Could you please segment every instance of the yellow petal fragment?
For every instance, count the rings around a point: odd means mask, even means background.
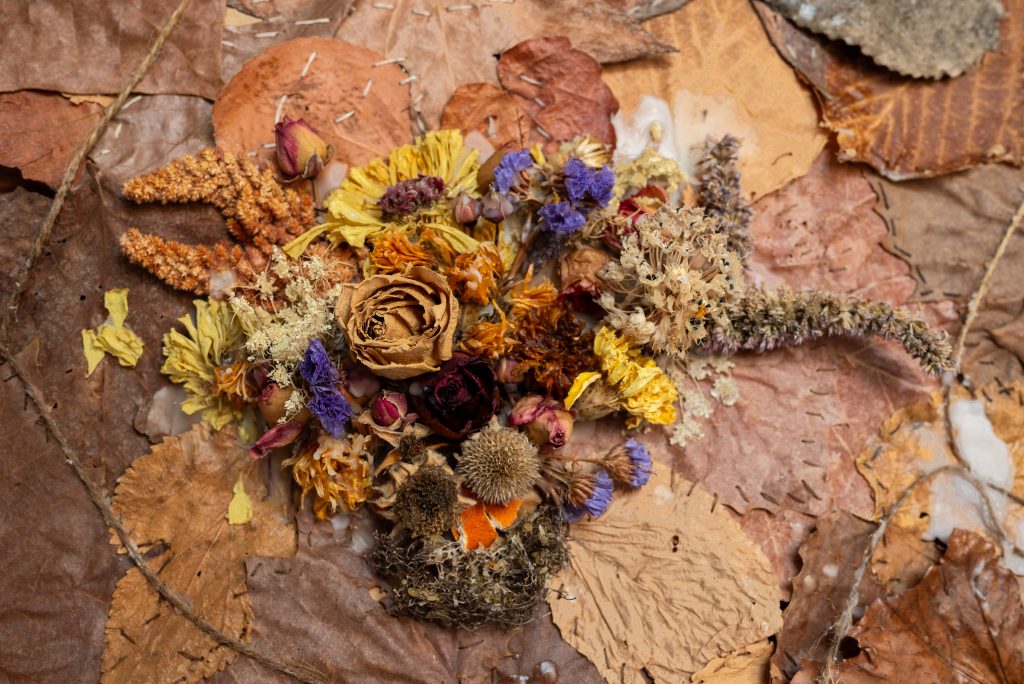
[[[253,507],[252,500],[246,492],[244,486],[243,476],[240,471],[233,487],[233,496],[228,506],[227,515],[229,524],[236,525],[240,525],[245,524],[251,521],[253,517]]]
[[[108,313],[108,319],[95,329],[86,329],[82,331],[84,352],[87,362],[87,377],[92,374],[105,353],[115,357],[122,366],[134,367],[143,353],[144,343],[135,332],[124,325],[128,314],[128,288],[109,290],[104,296],[104,305]]]
[[[564,403],[567,409],[572,407],[582,394],[589,387],[601,377],[600,372],[586,372],[578,374],[569,390]]]

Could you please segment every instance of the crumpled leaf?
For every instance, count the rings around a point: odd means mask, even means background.
[[[351,165],[357,165],[387,154],[393,147],[409,142],[408,110],[410,89],[402,81],[406,76],[396,64],[380,64],[386,57],[360,46],[323,38],[299,38],[273,47],[248,62],[222,90],[212,109],[216,143],[225,150],[240,155],[255,156],[274,163],[274,122],[288,116],[305,119],[328,144],[333,144],[337,158]],[[363,95],[369,80],[373,81],[367,96]]]
[[[0,165],[18,168],[25,178],[42,182],[51,187],[59,185],[67,166],[78,147],[87,139],[101,117],[103,108],[93,103],[72,104],[60,94],[22,91],[0,94]]]
[[[371,544],[372,522],[363,515],[336,516],[331,523],[315,523],[307,510],[299,515],[298,551],[294,559],[251,558],[247,561],[249,590],[256,616],[253,645],[263,652],[298,660],[317,669],[329,681],[394,681],[429,684],[455,684],[459,682],[490,682],[494,676],[516,677],[533,673],[543,662],[552,665],[561,682],[596,684],[602,681],[594,667],[560,639],[549,617],[539,611],[535,620],[515,630],[487,627],[470,632],[388,614],[378,600],[385,593],[363,556]],[[260,682],[287,682],[293,680],[266,670],[247,658],[240,658],[213,681]]]
[[[144,343],[134,331],[124,325],[128,314],[128,288],[108,290],[104,295],[104,305],[109,315],[107,321],[96,328],[82,330],[84,352],[87,362],[86,376],[90,376],[106,353],[117,358],[121,366],[134,367],[143,353]]]
[[[742,140],[739,166],[745,191],[752,199],[763,196],[805,174],[827,140],[818,127],[818,115],[812,98],[772,47],[747,0],[694,0],[678,11],[645,25],[660,39],[678,47],[678,54],[638,60],[605,68],[604,76],[627,116],[634,112],[644,94],[653,94],[667,101],[673,112],[675,147],[684,163],[693,145],[702,145],[709,134],[719,138],[729,132]],[[684,170],[692,171],[693,157]]]
[[[694,674],[692,680],[693,684],[762,684],[768,680],[769,663],[773,650],[772,644],[766,640],[741,648],[722,658],[714,658],[700,671]]]
[[[247,555],[286,556],[295,553],[295,536],[287,516],[287,493],[269,497],[261,469],[251,463],[233,432],[214,432],[200,424],[179,437],[170,437],[136,460],[118,482],[111,506],[164,582],[190,597],[193,610],[219,629],[245,642],[251,637],[252,603],[245,589]],[[238,653],[213,640],[160,598],[134,566],[118,582],[110,608],[102,666],[103,682],[150,682],[197,681],[226,666]],[[225,514],[237,477],[255,494],[251,521],[245,525],[230,524]]]
[[[876,65],[850,48],[801,31],[759,1],[754,3],[778,52],[813,86],[822,111],[824,126],[835,133],[840,160],[865,162],[893,180],[936,175],[971,167],[985,161],[1004,161],[1019,165],[1024,161],[1024,33],[1024,0],[1005,0],[1006,16],[1002,23],[998,48],[963,77],[938,81],[911,81]]]
[[[496,83],[494,56],[513,45],[532,38],[565,35],[571,37],[573,46],[605,64],[674,51],[671,46],[655,38],[625,14],[600,0],[565,0],[555,3],[545,0],[517,0],[511,3],[443,4],[426,6],[416,0],[394,0],[387,3],[359,2],[339,28],[336,37],[366,46],[393,59],[399,59],[409,75],[417,78],[413,85],[413,99],[427,129],[437,129],[446,102],[461,84],[477,82]],[[672,3],[665,3],[655,11],[670,11]]]
[[[875,601],[851,634],[860,644],[861,654],[840,664],[841,681],[852,683],[901,681],[913,672],[914,681],[1011,683],[1024,680],[1024,611],[1018,586],[1013,575],[1000,568],[995,547],[982,538],[964,530],[956,530],[949,540],[949,546],[940,563],[916,587],[897,597]]]
[[[498,60],[497,71],[500,83],[517,101],[533,122],[528,138],[530,142],[560,141],[569,140],[582,133],[588,133],[607,145],[614,146],[615,134],[610,118],[618,109],[618,103],[608,86],[601,79],[601,67],[591,56],[572,47],[567,37],[533,39],[520,43],[502,53]]]
[[[961,450],[969,468],[981,481],[1009,490],[1016,500],[995,490],[986,493],[1010,542],[1024,548],[1024,528],[1018,529],[1024,518],[1024,507],[1018,503],[1024,495],[1024,386],[1017,384],[1003,386],[993,383],[980,388],[974,400],[963,391],[952,396],[953,434],[958,440],[961,429],[966,430]],[[874,492],[877,517],[894,504],[900,493],[918,477],[937,468],[958,462],[948,442],[942,407],[942,392],[935,392],[929,401],[912,404],[897,411],[881,425],[878,439],[857,457],[856,465]],[[945,539],[954,527],[988,534],[985,508],[977,492],[954,474],[937,475],[930,486],[920,486],[910,493],[892,523],[926,539]],[[1005,551],[1007,567],[1024,576],[1024,556],[1014,554],[1008,547]],[[967,414],[975,410],[983,412],[982,421],[971,420]],[[988,444],[985,439],[998,440],[1006,445]],[[1005,454],[996,453],[1005,447]]]
[[[673,476],[667,464],[659,463],[649,483],[639,491],[615,496],[607,513],[596,520],[574,524],[570,543],[571,565],[555,578],[549,602],[554,620],[567,641],[592,661],[611,682],[665,681],[675,682],[687,679],[713,659],[771,635],[780,626],[779,595],[768,561],[709,492],[699,485]]]
[[[871,183],[878,197],[875,210],[886,222],[890,232],[884,245],[890,252],[910,265],[917,288],[912,301],[934,303],[947,320],[963,314],[1018,205],[1024,197],[1024,171],[999,165],[991,165],[931,180],[905,181],[898,184],[872,176]],[[1024,238],[1019,232],[1011,240],[991,281],[989,289],[966,341],[962,369],[979,385],[998,378],[1005,382],[1024,380],[1024,345],[1020,344],[1020,330],[1024,322],[1020,302],[1020,274],[1024,266]]]
[[[907,3],[898,1],[865,3],[858,0],[769,0],[770,5],[799,26],[858,47],[878,64],[908,76],[934,78],[959,75],[981,59],[983,54],[997,46],[999,38],[999,25],[1004,13],[1001,0],[933,0],[921,3]]]
[[[119,93],[147,54],[156,36],[179,4],[179,0],[153,0],[146,2],[114,0],[82,10],[81,6],[61,0],[39,0],[31,3],[10,2],[0,6],[0,43],[6,47],[0,55],[0,92],[27,89],[77,93]],[[190,94],[213,99],[220,87],[221,32],[224,15],[224,0],[192,0],[169,37],[158,59],[135,90],[144,93]]]

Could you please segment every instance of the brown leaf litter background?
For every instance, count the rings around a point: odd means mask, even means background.
[[[411,2],[232,0],[233,19],[224,25],[225,3],[195,0],[162,57],[93,149],[28,284],[8,344],[81,454],[90,475],[117,503],[129,491],[127,483],[209,481],[177,500],[195,506],[196,531],[180,523],[182,511],[151,499],[159,515],[135,522],[134,534],[172,585],[200,599],[197,606],[266,653],[300,661],[341,679],[489,682],[540,675],[542,663],[553,662],[563,682],[640,681],[756,682],[793,675],[807,679],[823,658],[821,636],[836,616],[879,511],[856,461],[884,442],[877,429],[908,405],[928,403],[935,388],[893,345],[845,340],[736,359],[737,406],[719,408],[704,426],[706,436],[682,449],[659,450],[659,477],[638,496],[620,499],[607,518],[578,527],[576,565],[535,621],[515,631],[460,632],[387,615],[376,599],[379,584],[361,559],[351,529],[317,524],[300,514],[294,558],[285,544],[257,545],[250,531],[210,545],[207,531],[220,528],[239,458],[198,477],[195,464],[140,480],[137,475],[199,435],[202,429],[154,447],[162,435],[139,432],[159,388],[160,338],[190,303],[120,258],[116,241],[129,225],[159,225],[162,237],[209,245],[223,237],[223,221],[212,208],[135,206],[119,197],[123,180],[214,143],[210,101],[236,74],[243,92],[228,120],[246,153],[272,142],[268,126],[284,93],[283,113],[306,116],[301,71],[315,48],[307,76],[338,92],[322,127],[352,109],[361,125],[380,125],[379,149],[412,139],[419,116],[432,127],[458,85],[477,82],[486,103],[516,97],[521,113],[495,123],[503,136],[543,121],[500,75],[497,54],[528,38],[563,36],[605,65],[604,80],[627,117],[643,93],[653,93],[702,126],[702,112],[744,139],[741,170],[755,203],[753,279],[768,286],[823,287],[909,305],[953,331],[1020,197],[1021,171],[989,160],[1021,162],[1021,0],[1007,0],[999,47],[956,81],[903,81],[848,47],[799,31],[764,8],[741,1],[550,3],[538,0],[425,9]],[[2,428],[0,546],[13,558],[0,579],[0,674],[13,681],[95,681],[106,664],[107,680],[152,674],[153,660],[124,640],[146,629],[169,645],[161,674],[190,678],[215,670],[212,681],[277,681],[275,674],[200,637],[132,578],[138,574],[109,541],[109,532],[5,363]],[[958,668],[983,677],[1000,669],[1021,679],[1020,641],[983,645],[1023,630],[1015,581],[993,560],[995,551],[976,535],[956,533],[941,561],[939,548],[895,524],[882,540],[861,585],[860,655],[844,663],[844,681],[878,681],[914,669],[945,682],[953,675],[920,645],[951,633],[970,645],[948,655]],[[0,66],[0,164],[52,187],[102,109],[94,100],[76,104],[62,93],[114,94],[176,3],[108,3],[102,12],[69,14],[59,2],[41,2],[31,20],[11,6],[0,11],[5,50]],[[968,341],[964,367],[979,383],[1024,380],[1024,309],[1020,294],[1024,236],[1015,236]],[[103,291],[129,287],[129,323],[148,345],[136,370],[107,360],[87,379],[77,336],[104,320]],[[46,196],[20,186],[0,195],[5,238],[0,248],[0,302],[8,303],[13,277],[50,203]],[[267,48],[295,39],[343,39],[367,50],[336,55],[300,42],[278,49],[282,82],[261,83],[241,65]],[[652,634],[655,597],[695,610],[702,620],[669,619],[693,629],[691,640]],[[625,584],[608,578],[635,543],[643,544],[662,570]],[[190,535],[231,562],[191,585]],[[623,648],[593,610],[600,591],[617,601],[611,623],[646,637]],[[972,170],[900,183],[835,157],[865,161],[892,179]],[[247,471],[246,488],[262,515],[260,472]],[[360,154],[338,133],[339,158],[351,162]],[[743,591],[757,597],[756,610],[732,603]],[[572,602],[573,581],[596,581]],[[615,643],[620,659],[602,660],[606,643]],[[893,626],[898,618],[915,624],[916,633]],[[538,94],[513,75],[526,99]],[[64,41],[59,52],[44,43],[53,35]],[[709,641],[700,622],[720,627]],[[232,594],[216,609],[201,603]],[[114,644],[103,663],[104,638]],[[712,610],[706,591],[722,600]]]

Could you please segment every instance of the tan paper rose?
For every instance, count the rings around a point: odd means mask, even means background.
[[[448,285],[444,276],[421,266],[414,266],[399,274],[376,275],[356,285],[345,285],[336,305],[336,318],[354,357],[379,376],[394,380],[412,377],[437,370],[440,364],[452,357],[453,339],[459,318],[459,306]]]

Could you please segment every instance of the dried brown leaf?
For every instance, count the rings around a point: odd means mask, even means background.
[[[459,86],[466,83],[483,82],[496,83],[494,56],[525,40],[546,36],[570,35],[574,47],[592,56],[603,64],[624,61],[648,55],[671,52],[673,47],[657,39],[622,12],[599,0],[565,0],[555,3],[545,0],[517,0],[513,3],[439,4],[426,8],[417,0],[395,0],[386,4],[361,0],[340,28],[336,36],[402,61],[410,76],[417,76],[412,93],[427,128],[437,128],[445,104]]]
[[[772,47],[747,0],[695,0],[679,10],[645,25],[660,39],[679,48],[678,54],[638,60],[606,68],[604,77],[627,115],[634,110],[643,95],[651,93],[667,101],[674,112],[677,150],[686,151],[690,144],[703,144],[707,135],[735,134],[743,141],[739,164],[745,190],[751,198],[762,197],[804,174],[825,144],[825,137],[818,127],[818,115],[812,98]]]
[[[841,664],[841,680],[849,683],[900,681],[912,673],[916,682],[987,682],[1008,684],[1024,680],[1024,608],[1014,575],[1000,568],[996,549],[984,539],[967,531],[956,530],[950,538],[949,546],[940,563],[914,588],[895,598],[882,599],[874,603],[850,635],[859,641],[861,654]]]
[[[553,142],[569,140],[582,133],[588,133],[607,145],[615,146],[615,133],[610,119],[620,106],[609,88],[601,79],[601,68],[597,61],[584,52],[572,48],[568,38],[540,38],[522,42],[502,53],[498,60],[497,73],[502,86],[515,97],[521,108],[526,111],[533,123],[528,139],[533,142]]]
[[[15,188],[12,192],[0,194],[0,224],[5,227],[4,239],[0,245],[0,309],[6,310],[9,298],[14,288],[14,279],[24,266],[36,232],[41,225],[49,209],[50,201],[47,197],[21,188]]]
[[[919,535],[898,526],[890,526],[873,554],[870,565],[872,573],[886,594],[897,595],[918,584],[927,571],[939,560],[941,554],[935,542],[922,540]]]
[[[1018,204],[1024,199],[1024,171],[993,165],[935,179],[895,183],[872,176],[871,183],[878,197],[875,209],[887,223],[890,234],[886,241],[887,249],[910,265],[917,287],[912,301],[935,303],[949,320],[958,312],[962,315],[1010,221]],[[1024,380],[1024,349],[1014,342],[1013,332],[1022,313],[1020,273],[1024,267],[1024,235],[1019,231],[1011,239],[966,342],[962,367],[978,385],[999,378],[1007,382]]]
[[[793,581],[793,597],[783,613],[783,626],[777,637],[777,650],[772,659],[773,665],[789,679],[800,671],[802,660],[823,661],[832,640],[832,627],[844,605],[851,588],[855,570],[860,563],[876,525],[862,520],[844,511],[832,511],[818,519],[818,526],[799,549],[803,567]],[[872,574],[866,573],[859,586],[859,606],[865,606],[884,594]]]
[[[211,432],[208,426],[199,423],[189,432],[168,439],[134,461],[117,485],[111,506],[165,583],[189,596],[193,611],[222,631],[246,642],[251,635],[252,602],[246,590],[246,555],[285,556],[295,552],[295,536],[287,514],[287,495],[268,496],[263,471],[231,431]],[[238,653],[212,639],[160,598],[137,568],[131,568],[116,586],[107,623],[102,682],[154,682],[199,681],[231,662]],[[234,485],[240,478],[253,503],[252,521],[239,525],[228,524],[227,512]]]
[[[80,5],[59,0],[40,0],[29,3],[7,2],[0,5],[0,43],[6,47],[0,54],[0,91],[31,89],[78,93],[119,93],[147,54],[156,36],[179,4],[179,0],[152,0],[145,2],[114,0],[90,7],[86,12]],[[165,44],[159,58],[134,91],[145,93],[186,94],[213,99],[221,86],[221,33],[224,15],[224,0],[192,0]]]
[[[782,56],[814,86],[824,119],[823,125],[835,133],[841,160],[866,162],[893,180],[936,175],[974,166],[984,161],[1007,161],[1020,166],[1024,157],[1024,0],[1006,0],[1007,15],[1001,26],[998,50],[985,55],[982,63],[963,77],[938,81],[912,81],[876,65],[850,48],[801,31],[759,1],[754,3],[774,44]]]
[[[531,132],[531,122],[525,111],[521,109],[516,99],[500,86],[487,83],[471,83],[459,86],[447,103],[442,114],[441,127],[460,129],[467,133],[475,131],[483,135],[496,149],[510,143],[516,146],[524,146]]]
[[[492,670],[510,677],[529,674],[545,660],[553,664],[560,681],[587,684],[602,681],[591,664],[561,640],[549,617],[541,614],[532,622],[514,630],[486,627],[473,632],[446,628],[430,623],[389,615],[375,597],[385,593],[362,554],[370,521],[363,516],[335,518],[334,524],[312,522],[310,513],[300,514],[298,551],[294,559],[252,558],[248,561],[248,585],[256,616],[254,645],[265,653],[299,659],[320,671],[330,681],[396,681],[427,684],[492,681]],[[290,681],[283,677],[275,677],[249,659],[240,659],[214,681]]]
[[[858,0],[768,0],[770,5],[799,26],[858,47],[878,64],[908,76],[935,78],[959,75],[981,59],[985,51],[993,49],[998,43],[1000,22],[1004,13],[1000,0],[932,0],[926,3],[903,3],[898,1],[865,3]]]
[[[337,158],[349,164],[361,164],[388,153],[393,147],[409,142],[407,111],[409,104],[408,86],[400,82],[405,74],[394,64],[379,64],[385,57],[360,46],[323,38],[299,38],[273,47],[248,62],[223,89],[213,107],[212,114],[217,145],[228,152],[274,160],[274,121],[283,117],[304,118],[328,144],[334,145]],[[372,78],[374,82],[368,94],[363,96],[367,83]]]
[[[596,520],[575,524],[573,530],[571,566],[555,578],[549,603],[555,621],[567,641],[593,661],[604,676],[614,682],[644,682],[647,675],[657,681],[674,682],[687,679],[714,659],[773,634],[781,623],[779,593],[766,558],[747,538],[714,496],[698,485],[672,476],[666,463],[658,464],[649,484],[637,492],[617,495],[607,513]]]
[[[19,168],[24,178],[39,181],[53,187],[59,185],[67,166],[78,147],[86,140],[101,117],[103,108],[93,102],[75,105],[59,94],[22,91],[0,94],[0,165]]]

